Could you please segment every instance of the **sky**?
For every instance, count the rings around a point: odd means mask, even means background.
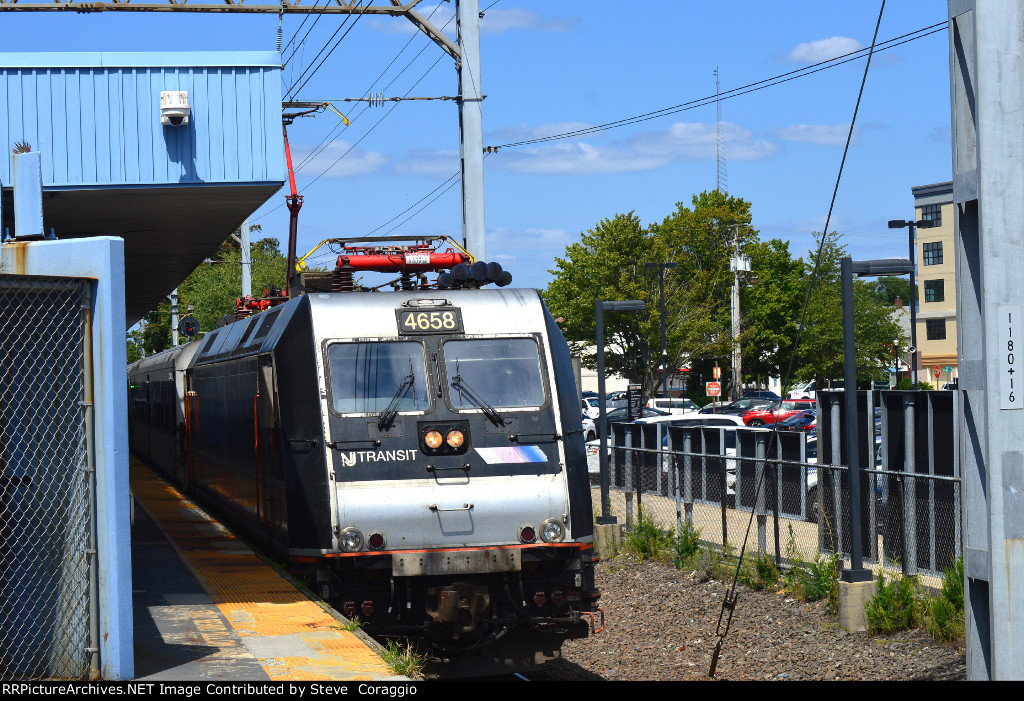
[[[546,287],[557,256],[603,219],[633,211],[644,225],[660,221],[693,196],[718,184],[717,142],[720,131],[726,176],[722,189],[751,203],[753,222],[762,239],[787,239],[792,254],[806,256],[837,195],[828,230],[840,232],[853,258],[907,257],[906,230],[888,230],[888,220],[914,218],[912,187],[951,180],[948,35],[945,27],[874,54],[838,189],[836,183],[866,61],[864,55],[805,76],[801,69],[870,46],[881,3],[858,0],[685,2],[681,0],[611,1],[480,0],[484,146],[502,147],[485,159],[486,256],[512,272],[514,286]],[[351,124],[328,112],[297,120],[289,129],[302,205],[297,249],[301,255],[329,237],[447,234],[461,240],[458,112],[453,100],[386,102],[382,107],[342,100],[369,95],[435,97],[456,95],[457,77],[453,60],[405,19],[370,15],[361,17],[285,15],[282,26],[282,92],[307,101],[334,100]],[[4,51],[156,51],[275,50],[279,17],[187,13],[2,12]],[[891,0],[885,4],[877,41],[884,42],[947,21],[946,0]],[[287,184],[249,219],[287,245]],[[422,1],[417,9],[439,28],[453,18],[454,2]],[[739,88],[787,74],[794,79],[740,94]],[[581,130],[587,134],[516,146],[504,145]],[[715,104],[716,69],[722,98],[720,130]],[[594,128],[655,112],[659,114],[621,126]],[[314,255],[310,263],[332,266],[331,255]],[[444,30],[454,39],[454,20]]]

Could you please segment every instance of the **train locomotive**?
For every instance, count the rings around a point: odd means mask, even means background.
[[[128,369],[131,450],[281,560],[345,615],[359,618],[372,636],[413,639],[434,659],[523,668],[559,655],[562,641],[600,632],[604,624],[594,580],[593,517],[576,382],[567,344],[536,290],[478,286],[464,262],[428,285],[419,267],[420,282],[391,292],[312,291],[210,332],[199,340],[139,361]],[[409,256],[392,248],[388,252],[400,273]],[[351,274],[355,255],[338,264]]]

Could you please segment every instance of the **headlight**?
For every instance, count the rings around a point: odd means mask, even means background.
[[[460,448],[463,444],[465,440],[465,434],[460,430],[454,429],[449,431],[446,437],[446,442],[448,446],[454,449]]]
[[[340,536],[340,542],[342,549],[351,552],[356,552],[362,549],[363,543],[363,535],[359,530],[353,527],[350,527],[343,530]]]
[[[443,438],[440,432],[435,430],[431,430],[426,433],[424,437],[424,441],[427,446],[432,449],[437,449],[443,444]]]
[[[553,543],[562,541],[565,534],[565,528],[559,520],[551,519],[544,522],[541,527],[541,538],[546,542]]]

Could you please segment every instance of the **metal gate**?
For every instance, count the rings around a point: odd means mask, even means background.
[[[0,275],[0,679],[87,678],[97,661],[94,600],[89,591],[95,591],[94,463],[92,457],[92,407],[90,330],[91,280],[71,278]]]

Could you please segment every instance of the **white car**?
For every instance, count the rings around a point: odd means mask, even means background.
[[[672,398],[657,397],[650,399],[647,403],[648,407],[668,412],[673,415],[681,415],[699,412],[700,408],[696,403],[687,398]]]
[[[581,401],[581,407],[583,414],[595,420],[599,417],[599,397],[584,397]],[[606,399],[606,412],[612,409],[626,406],[628,400],[622,399]]]
[[[597,434],[595,420],[584,414],[582,418],[582,424],[584,440],[588,442],[597,439]]]

